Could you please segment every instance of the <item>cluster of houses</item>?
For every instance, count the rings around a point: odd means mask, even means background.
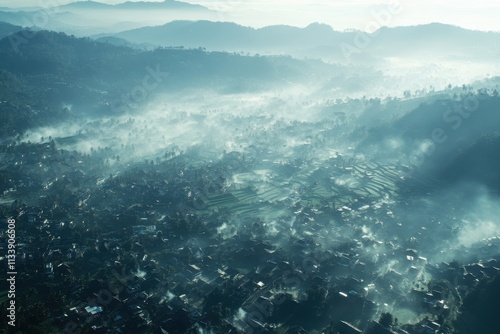
[[[4,214],[14,214],[18,222],[18,270],[24,282],[39,288],[46,285],[64,292],[65,302],[52,312],[52,321],[64,333],[74,333],[82,329],[97,333],[127,333],[146,330],[152,333],[194,333],[210,330],[228,333],[306,333],[312,330],[346,333],[452,333],[449,320],[456,316],[460,299],[480,282],[498,275],[500,264],[496,259],[485,258],[468,265],[433,261],[430,246],[423,241],[435,238],[431,225],[405,226],[394,196],[403,173],[398,166],[382,165],[345,158],[338,154],[325,161],[308,163],[253,159],[249,162],[240,154],[227,155],[223,163],[189,167],[189,160],[179,156],[162,163],[143,165],[120,175],[105,176],[106,169],[87,156],[57,150],[50,143],[38,146],[20,145],[15,152],[4,152],[3,167],[27,176],[18,182],[13,175],[2,195],[6,200],[2,205]],[[492,238],[477,245],[477,254],[491,254],[486,248],[499,247],[500,239]],[[376,320],[384,312],[391,312],[400,321],[388,324]],[[399,310],[410,310],[417,318],[409,325]],[[27,199],[23,202],[12,200],[20,195]],[[5,251],[6,239],[2,234],[1,245]]]

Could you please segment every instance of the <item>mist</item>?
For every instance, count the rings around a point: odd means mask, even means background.
[[[482,3],[485,27],[474,21],[476,10],[459,4],[436,24],[415,8],[416,22],[405,16],[413,4],[315,3],[313,12],[302,13],[303,1],[293,2],[284,12],[278,3],[259,8],[242,2],[166,2],[109,3],[77,2],[51,8],[0,9],[0,109],[3,119],[0,129],[0,212],[4,218],[17,220],[16,233],[24,237],[19,249],[19,272],[25,273],[19,295],[29,294],[44,312],[37,311],[19,296],[19,318],[43,332],[57,332],[74,322],[77,329],[116,328],[123,332],[226,333],[408,332],[475,333],[479,325],[474,310],[497,309],[487,295],[494,296],[500,261],[500,158],[499,71],[500,37],[485,11],[495,6]],[[456,25],[456,16],[470,10],[472,30]],[[99,296],[96,307],[80,302],[89,296]],[[495,332],[495,317],[480,322]],[[375,19],[381,12],[390,14],[390,23]],[[33,24],[34,14],[48,19]],[[451,8],[442,2],[435,8]]]

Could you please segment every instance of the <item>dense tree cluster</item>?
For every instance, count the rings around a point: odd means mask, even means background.
[[[309,69],[301,69],[297,66],[300,62],[287,57],[268,58],[243,56],[221,52],[207,52],[197,49],[160,48],[150,51],[142,51],[99,42],[86,38],[77,38],[61,33],[43,31],[26,33],[32,38],[26,38],[22,31],[0,39],[0,113],[4,121],[0,126],[0,136],[18,134],[35,125],[53,124],[67,119],[94,113],[107,114],[131,110],[157,94],[195,88],[213,88],[228,92],[263,89],[281,80],[306,73]]]

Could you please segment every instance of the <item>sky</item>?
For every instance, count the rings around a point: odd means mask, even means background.
[[[190,3],[203,5],[209,8],[221,11],[219,21],[234,21],[240,24],[256,27],[277,24],[285,24],[297,26],[306,26],[311,23],[318,22],[330,25],[336,30],[357,29],[368,31],[384,25],[390,26],[413,25],[435,22],[451,24],[475,30],[496,31],[500,32],[500,1],[495,0],[390,0],[253,0],[184,0]],[[64,4],[74,1],[68,0],[0,0],[0,7],[27,7],[55,3]],[[98,2],[113,4],[123,2],[123,0],[99,0]]]

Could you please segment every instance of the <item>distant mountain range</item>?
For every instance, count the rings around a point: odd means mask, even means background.
[[[58,7],[64,10],[138,10],[191,10],[210,11],[209,9],[203,6],[172,0],[165,0],[162,2],[146,2],[142,1],[138,2],[126,2],[114,5],[106,4],[93,1],[80,1],[60,6]]]
[[[500,33],[495,33],[467,30],[459,27],[436,23],[418,26],[390,28],[384,27],[371,34],[355,31],[339,32],[324,24],[315,23],[303,28],[280,25],[256,29],[227,22],[191,21],[175,21],[160,26],[140,28],[122,32],[114,35],[134,43],[146,43],[162,46],[204,47],[211,50],[243,51],[267,53],[286,53],[299,56],[319,57],[329,59],[338,59],[347,56],[355,59],[368,55],[372,57],[435,55],[454,57],[477,57],[494,59],[500,57]]]
[[[132,42],[143,42],[163,46],[182,45],[186,47],[205,47],[209,49],[221,49],[233,51],[238,50],[249,50],[253,51],[266,50],[270,52],[286,52],[292,49],[302,49],[335,43],[340,40],[347,40],[355,34],[337,32],[327,25],[315,23],[303,28],[282,25],[272,26],[256,29],[229,22],[194,21],[175,21],[161,26],[140,28],[116,34],[115,36],[126,39]]]
[[[41,13],[48,17],[44,25],[36,28],[59,31],[78,36],[92,36],[96,39],[106,37],[110,43],[126,44],[125,42],[111,37],[122,39],[136,46],[160,46],[164,47],[181,46],[188,48],[205,48],[212,51],[246,52],[264,54],[284,54],[296,57],[320,58],[324,60],[339,62],[363,62],[368,63],[385,58],[420,58],[424,57],[428,60],[484,60],[493,61],[500,58],[500,33],[473,31],[450,25],[435,23],[417,26],[388,28],[383,27],[372,33],[366,33],[359,31],[335,31],[330,25],[314,23],[302,28],[284,25],[269,26],[257,29],[229,22],[221,22],[222,14],[202,6],[174,0],[168,0],[161,2],[129,2],[113,5],[92,1],[79,1],[45,10],[33,11],[0,10],[0,21],[23,27],[36,27],[38,21],[33,18]]]
[[[39,28],[59,31],[80,36],[87,36],[105,32],[114,33],[125,30],[155,24],[161,24],[175,20],[216,20],[220,17],[219,13],[200,5],[195,5],[179,1],[168,0],[161,2],[127,2],[115,5],[111,5],[92,1],[81,1],[46,9],[40,8],[7,9],[9,8],[0,9],[0,21],[26,27],[38,26]]]

